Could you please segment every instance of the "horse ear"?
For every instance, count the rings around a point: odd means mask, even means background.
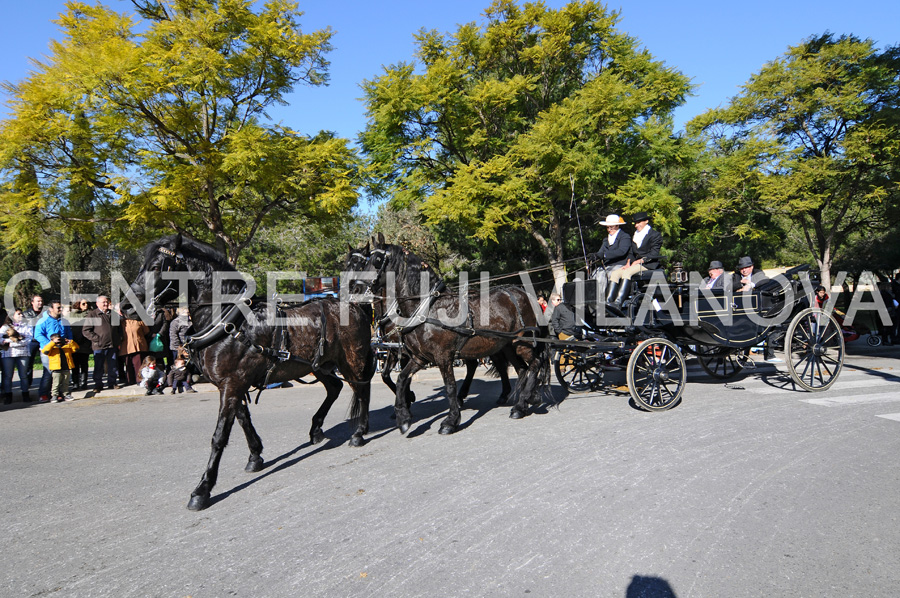
[[[182,244],[183,239],[182,234],[181,235],[180,233],[175,236],[173,249],[176,251],[179,250]]]
[[[370,250],[370,244],[367,240],[367,243],[365,247],[365,253],[368,253]]]
[[[377,237],[379,245],[385,245],[385,239],[384,235],[380,232],[377,235]]]

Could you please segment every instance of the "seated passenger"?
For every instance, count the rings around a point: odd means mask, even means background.
[[[576,327],[575,316],[570,306],[562,302],[559,294],[553,293],[550,298],[553,309],[550,319],[550,327],[553,333],[557,335],[561,340],[566,340],[575,336],[576,332]]]
[[[741,257],[737,265],[738,272],[733,275],[733,283],[736,291],[749,292],[764,281],[769,280],[761,270],[755,267],[753,260],[750,256]],[[782,363],[781,359],[776,357],[774,351],[774,343],[783,333],[773,329],[766,337],[764,345],[764,358],[766,362],[773,363]],[[745,351],[745,357],[743,363],[744,367],[750,369],[754,367],[749,359],[749,349]]]
[[[709,269],[709,276],[703,279],[703,284],[706,289],[724,289],[725,287],[724,266],[721,261],[715,260],[710,262]]]
[[[632,239],[631,252],[625,267],[615,271],[609,275],[609,286],[606,301],[615,305],[620,308],[625,299],[630,295],[632,283],[631,279],[635,274],[645,271],[658,269],[660,265],[661,250],[663,242],[662,235],[650,226],[649,217],[646,212],[639,212],[633,216],[636,231]]]
[[[737,267],[738,272],[733,275],[734,288],[740,291],[746,292],[752,290],[754,287],[768,279],[762,271],[756,268],[751,257],[745,256],[739,259]]]

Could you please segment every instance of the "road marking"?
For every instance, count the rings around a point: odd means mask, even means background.
[[[900,422],[900,413],[895,413],[891,414],[877,415],[877,417],[879,417],[883,418]]]
[[[894,385],[900,383],[900,378],[887,378],[877,377],[855,378],[848,380],[842,379],[840,376],[838,380],[829,390],[846,390],[858,388],[867,388]],[[785,386],[769,387],[752,390],[756,394],[771,394],[783,392],[785,390],[790,390],[793,386],[793,382],[787,382]]]
[[[801,401],[811,404],[823,406],[830,406],[853,405],[875,403],[900,402],[900,393],[894,392],[889,393],[871,394],[865,395],[807,399],[802,399]]]

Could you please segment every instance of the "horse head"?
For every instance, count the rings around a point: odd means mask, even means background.
[[[185,259],[182,252],[183,236],[179,234],[160,239],[147,245],[145,249],[145,260],[134,281],[130,286],[130,292],[123,300],[121,304],[122,313],[129,319],[135,319],[139,316],[134,302],[146,307],[148,315],[153,315],[157,307],[178,297],[179,288],[176,279],[167,273],[186,270]]]

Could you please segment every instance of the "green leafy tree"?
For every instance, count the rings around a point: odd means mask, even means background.
[[[577,197],[582,216],[591,221],[607,211],[653,211],[656,225],[669,235],[679,231],[679,199],[671,194],[664,170],[686,159],[692,149],[673,137],[671,114],[691,89],[687,78],[639,49],[636,40],[614,29],[619,15],[592,1],[575,1],[558,10],[549,10],[540,2],[517,5],[513,0],[497,0],[485,11],[486,26],[462,25],[451,37],[425,30],[416,35],[418,64],[398,64],[363,85],[370,123],[360,138],[375,175],[372,192],[402,206],[417,203],[430,226],[465,233],[480,241],[499,242],[501,235],[517,229],[531,235],[560,278],[565,276],[564,258],[574,219],[572,200]],[[504,248],[512,256],[517,247]]]
[[[140,22],[101,5],[70,2],[59,20],[64,39],[51,45],[51,54],[23,82],[3,84],[11,98],[12,117],[0,124],[1,224],[16,247],[32,245],[36,230],[50,221],[103,224],[97,231],[106,240],[134,246],[160,234],[177,231],[214,243],[234,264],[261,227],[297,216],[313,221],[341,221],[356,202],[357,157],[346,141],[324,132],[309,137],[267,122],[267,109],[284,102],[284,97],[296,84],[324,85],[328,78],[326,54],[330,49],[331,29],[302,33],[296,4],[285,0],[269,0],[255,11],[250,0],[132,0]],[[25,172],[37,173],[31,180],[22,179]]]
[[[704,133],[715,158],[710,162],[710,195],[695,205],[694,216],[703,222],[738,221],[729,231],[743,239],[761,238],[774,232],[763,225],[775,216],[800,228],[808,250],[820,269],[823,284],[830,285],[833,262],[848,243],[861,233],[869,235],[896,225],[896,208],[900,194],[897,182],[900,151],[900,48],[894,46],[878,52],[872,41],[849,36],[835,37],[827,32],[788,49],[786,54],[766,64],[725,108],[710,111],[689,122],[689,130]]]
[[[252,243],[242,255],[237,269],[252,275],[256,279],[258,292],[262,294],[267,288],[268,273],[276,271],[305,273],[309,276],[339,276],[348,252],[348,245],[357,248],[366,237],[371,227],[370,218],[363,214],[355,214],[340,222],[317,222],[298,218],[290,221],[262,228]],[[278,292],[300,293],[300,283],[289,279],[277,286]]]

